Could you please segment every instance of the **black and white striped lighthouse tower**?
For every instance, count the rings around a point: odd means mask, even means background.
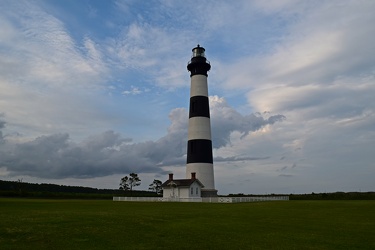
[[[205,56],[205,48],[198,46],[191,50],[193,51],[192,57],[187,66],[188,71],[190,71],[191,83],[188,134],[187,157],[186,174],[186,178],[190,178],[191,173],[196,173],[196,177],[204,186],[201,192],[201,197],[208,197],[217,196],[217,191],[215,188],[214,181],[213,160],[211,134],[210,115],[207,79],[208,75],[207,73],[211,67],[209,62]]]

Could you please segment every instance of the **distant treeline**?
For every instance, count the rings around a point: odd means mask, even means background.
[[[71,186],[52,184],[40,184],[30,183],[19,181],[6,181],[0,180],[0,197],[30,197],[53,198],[75,198],[82,199],[80,198],[95,199],[112,199],[113,196],[141,196],[145,197],[153,196],[157,196],[155,192],[134,190],[132,192],[115,189],[100,189],[87,187],[75,186]]]
[[[289,195],[289,199],[292,200],[375,200],[375,192],[335,192],[333,193],[321,193],[301,194],[293,194]]]
[[[0,180],[0,197],[10,197],[49,198],[84,199],[112,199],[113,196],[123,196],[146,197],[158,196],[155,192],[135,190],[131,191],[125,191],[117,189],[101,189],[77,186],[71,186],[52,184],[38,184],[19,181],[6,181]],[[289,196],[289,200],[375,200],[375,192],[337,192],[333,193],[322,193],[300,194],[278,194],[258,195],[238,193],[236,194],[229,194],[228,197],[271,196]]]
[[[375,200],[375,192],[335,192],[333,193],[322,193],[300,194],[277,194],[259,195],[245,194],[241,193],[235,194],[230,194],[227,196],[238,197],[248,197],[253,196],[251,197],[264,196],[289,196],[289,200]]]

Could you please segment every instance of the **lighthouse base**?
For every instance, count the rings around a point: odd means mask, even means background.
[[[217,194],[218,190],[214,189],[202,189],[201,192],[201,197],[215,197],[219,196]]]

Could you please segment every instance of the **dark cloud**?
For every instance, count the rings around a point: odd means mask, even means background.
[[[293,175],[289,174],[281,174],[278,176],[283,177],[293,177]]]
[[[88,178],[105,176],[116,174],[133,172],[144,173],[153,173],[160,174],[165,172],[161,167],[168,166],[184,165],[186,158],[186,149],[188,114],[186,109],[179,108],[171,111],[169,116],[171,123],[167,135],[155,141],[148,141],[136,143],[129,138],[125,138],[120,134],[110,130],[94,136],[89,137],[78,143],[72,141],[67,133],[44,135],[30,141],[21,143],[13,143],[4,139],[0,130],[0,151],[0,166],[5,167],[11,175],[25,175],[44,178]],[[272,124],[283,119],[281,115],[264,118],[260,114],[243,116],[227,105],[224,99],[216,97],[211,99],[212,109],[212,124],[214,148],[222,147],[230,143],[230,133],[237,130],[244,135],[256,130],[267,124]],[[268,159],[268,156],[257,157],[241,156],[234,156],[230,157],[216,157],[215,161],[227,162]],[[0,120],[0,129],[5,128],[5,122]]]
[[[282,171],[283,171],[287,169],[288,167],[289,166],[284,166],[279,170]]]
[[[215,157],[214,160],[216,162],[229,162],[240,161],[244,161],[261,160],[267,159],[271,158],[269,156],[263,157],[259,157],[241,156],[223,157],[217,156],[219,157]]]
[[[289,169],[293,169],[297,167],[297,165],[298,164],[294,163],[290,166],[286,166],[286,165],[277,170],[278,171],[284,171]]]
[[[5,121],[2,120],[2,116],[3,116],[0,112],[0,145],[4,140],[3,135],[1,130],[4,128],[5,128],[5,123],[6,125]]]
[[[129,140],[122,137],[112,131],[107,131],[97,136],[91,137],[79,144],[69,141],[69,134],[57,134],[39,137],[29,142],[15,144],[10,152],[1,152],[1,166],[7,167],[8,171],[13,174],[33,176],[47,178],[64,178],[68,177],[83,178],[88,178],[135,171],[140,172],[161,172],[162,170],[155,166],[155,160],[150,152],[152,148],[157,148],[155,142],[148,142],[128,144]]]
[[[214,96],[210,98],[211,115],[212,131],[212,139],[214,148],[219,148],[224,146],[230,143],[230,134],[235,131],[241,132],[243,137],[247,135],[252,131],[256,131],[266,125],[271,124],[271,125],[276,122],[284,120],[286,116],[280,115],[275,115],[269,116],[269,113],[264,114],[270,117],[266,118],[259,113],[246,115],[241,114],[227,104],[224,98],[219,98],[218,96]]]

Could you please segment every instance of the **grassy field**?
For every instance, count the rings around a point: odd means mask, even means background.
[[[375,201],[285,201],[233,204],[179,203],[146,203],[79,200],[57,200],[11,199],[0,198],[0,249],[132,249],[375,249]]]

